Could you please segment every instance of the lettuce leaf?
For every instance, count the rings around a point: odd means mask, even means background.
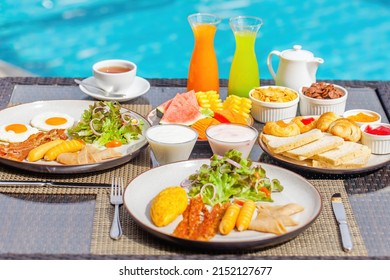
[[[79,122],[73,127],[68,129],[68,134],[73,138],[80,139],[88,143],[96,144],[102,146],[111,141],[115,140],[119,141],[123,144],[127,144],[134,140],[137,140],[142,132],[143,121],[136,118],[130,114],[125,112],[121,112],[121,107],[118,102],[104,101],[99,101],[91,105],[83,113]]]
[[[277,179],[270,180],[266,176],[266,172],[261,166],[253,165],[251,160],[243,158],[238,150],[230,150],[222,157],[217,155],[213,155],[210,160],[210,165],[205,164],[201,166],[198,172],[189,176],[189,180],[193,183],[188,193],[192,197],[201,194],[204,203],[212,206],[218,203],[222,203],[234,199],[250,199],[254,201],[273,201],[269,194],[273,191],[282,191],[283,187]],[[262,188],[267,188],[267,192],[261,191]]]

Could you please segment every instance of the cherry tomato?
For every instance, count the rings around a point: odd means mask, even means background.
[[[105,144],[107,145],[104,145],[108,148],[112,148],[121,146],[123,144],[119,141],[117,140],[113,140],[111,141]]]
[[[240,206],[244,206],[243,205],[245,202],[245,200],[235,198],[234,201],[234,203]]]
[[[270,189],[269,191],[266,187],[261,187],[260,186],[259,191],[264,192],[267,198],[269,198],[271,195]]]

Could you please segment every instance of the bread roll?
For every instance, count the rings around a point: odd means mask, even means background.
[[[331,123],[340,118],[341,118],[340,116],[332,112],[326,112],[321,115],[317,121],[316,127],[322,131],[322,132],[326,132],[328,129]]]
[[[295,136],[299,134],[300,134],[300,129],[296,123],[292,122],[286,123],[282,120],[280,120],[276,122],[266,122],[265,127],[264,125],[263,131],[265,134],[282,137],[286,137]]]
[[[345,118],[341,118],[331,123],[328,129],[328,132],[336,136],[338,136],[342,138],[346,141],[357,142],[359,141],[362,135],[361,129],[360,128],[355,122]]]

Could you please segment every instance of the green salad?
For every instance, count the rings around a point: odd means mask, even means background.
[[[241,200],[250,199],[254,201],[273,201],[271,196],[272,192],[279,192],[283,190],[283,187],[277,179],[270,179],[266,177],[266,171],[259,165],[253,165],[253,161],[241,157],[241,153],[236,150],[229,150],[223,157],[216,155],[211,156],[210,165],[203,164],[198,172],[189,176],[188,180],[185,184],[189,185],[189,195],[192,197],[201,194],[204,203],[212,206],[218,203],[222,203],[234,199]]]
[[[137,140],[142,133],[143,121],[137,118],[130,112],[121,110],[121,106],[118,102],[104,101],[97,101],[82,113],[81,120],[73,127],[68,129],[68,133],[71,138],[81,139],[87,143],[91,143],[103,146],[113,141],[118,141],[122,144],[127,144],[134,140]]]

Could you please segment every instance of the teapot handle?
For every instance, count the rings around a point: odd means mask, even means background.
[[[274,80],[276,80],[276,75],[273,69],[272,64],[272,55],[278,55],[276,56],[280,57],[281,53],[278,51],[275,50],[270,52],[267,58],[267,63],[268,69],[270,73]]]

